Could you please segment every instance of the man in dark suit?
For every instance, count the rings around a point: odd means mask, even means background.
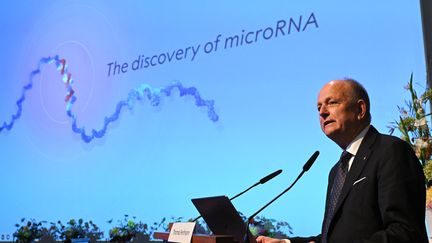
[[[425,180],[420,163],[410,145],[398,138],[381,134],[371,125],[370,104],[367,92],[357,81],[350,79],[332,81],[326,84],[319,93],[317,105],[321,128],[325,135],[341,147],[344,152],[340,159],[330,171],[328,183],[325,214],[321,234],[315,237],[303,238],[298,237],[287,240],[275,239],[261,236],[257,238],[258,243],[311,242],[334,243],[400,243],[428,243],[425,227]]]

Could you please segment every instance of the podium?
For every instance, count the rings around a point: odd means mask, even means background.
[[[194,234],[192,237],[191,243],[237,243],[237,242],[232,236],[226,235],[212,235]],[[161,240],[168,241],[169,233],[170,232],[155,232],[153,238]]]

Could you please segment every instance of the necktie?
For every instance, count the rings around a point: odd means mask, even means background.
[[[327,213],[324,222],[322,234],[322,243],[327,243],[327,235],[329,226],[332,219],[334,215],[334,211],[339,198],[340,193],[344,184],[346,176],[348,172],[348,163],[352,155],[348,152],[344,150],[338,162],[338,166],[331,190],[327,207]]]

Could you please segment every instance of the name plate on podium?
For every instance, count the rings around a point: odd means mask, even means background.
[[[195,222],[179,222],[177,223],[173,223],[173,224],[170,231],[168,239],[169,242],[190,243],[192,238],[193,231],[195,226]]]

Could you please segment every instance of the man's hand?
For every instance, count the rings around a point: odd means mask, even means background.
[[[256,239],[257,243],[284,243],[287,242],[281,239],[272,238],[264,236],[258,236]]]
[[[287,240],[272,238],[264,236],[258,236],[256,239],[257,243],[285,243],[289,242]],[[308,243],[316,243],[315,241],[311,241]]]
[[[430,201],[426,204],[426,208],[431,209],[432,209],[432,201]]]

